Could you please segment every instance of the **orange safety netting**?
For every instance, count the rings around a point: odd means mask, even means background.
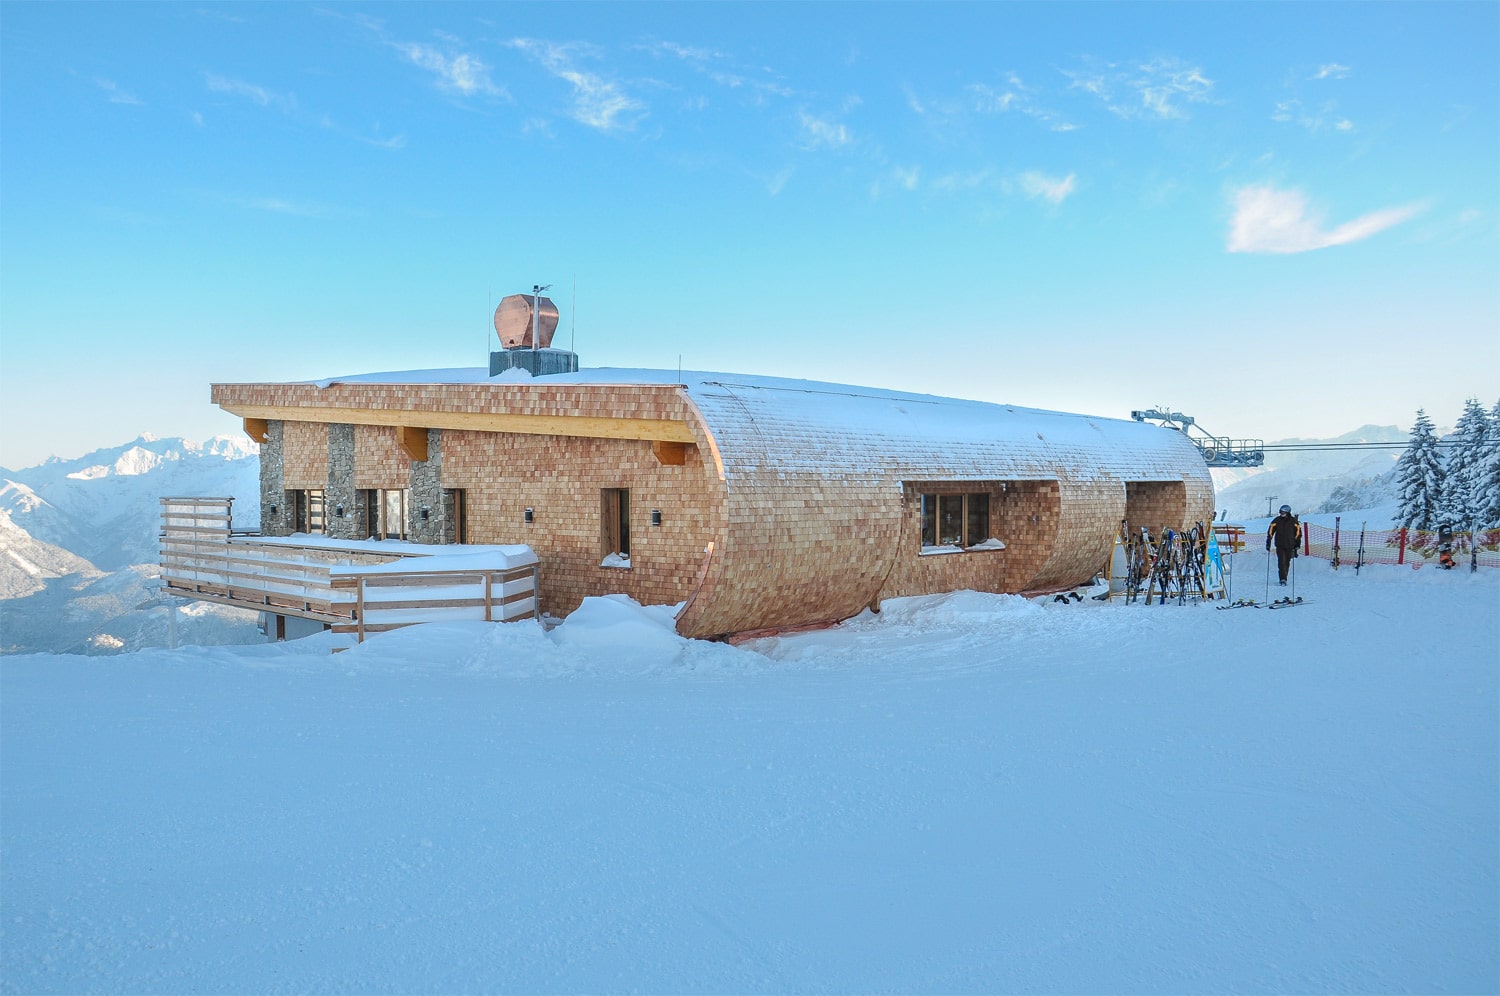
[[[1303,555],[1333,561],[1337,541],[1339,566],[1353,566],[1357,563],[1423,566],[1429,564],[1439,567],[1442,551],[1438,532],[1403,528],[1387,529],[1354,528],[1341,524],[1337,529],[1312,523],[1303,523]],[[1500,567],[1500,529],[1482,529],[1475,533],[1454,531],[1449,539],[1450,553],[1457,567],[1468,568],[1477,543],[1477,554],[1473,559],[1480,567]]]

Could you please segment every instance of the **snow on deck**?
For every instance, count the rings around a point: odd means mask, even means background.
[[[523,544],[442,546],[399,540],[352,540],[335,538],[319,534],[298,533],[284,537],[257,536],[233,539],[234,543],[288,548],[289,557],[298,549],[311,549],[328,553],[371,554],[408,558],[421,557],[421,564],[397,561],[388,564],[340,567],[338,574],[410,573],[415,571],[503,570],[534,565],[539,560],[530,547]]]

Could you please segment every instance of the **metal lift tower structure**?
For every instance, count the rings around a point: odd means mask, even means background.
[[[1141,422],[1150,422],[1186,435],[1199,450],[1209,467],[1258,467],[1264,464],[1265,445],[1262,439],[1236,439],[1214,436],[1198,425],[1193,417],[1177,412],[1150,409],[1130,412],[1132,419]]]

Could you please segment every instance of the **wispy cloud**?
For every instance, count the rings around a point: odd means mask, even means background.
[[[465,96],[481,95],[496,96],[507,96],[506,91],[492,82],[489,75],[490,67],[476,57],[462,53],[449,55],[431,46],[415,43],[396,43],[391,45],[413,64],[436,75],[440,89]]]
[[[639,47],[657,57],[669,56],[688,62],[701,65],[726,58],[725,54],[717,50],[707,49],[701,47],[685,45],[669,41],[660,41]]]
[[[853,134],[846,125],[823,118],[816,117],[804,111],[799,113],[799,119],[806,148],[842,148],[851,145],[854,140]]]
[[[581,124],[603,131],[631,131],[647,113],[647,105],[623,91],[620,85],[597,74],[578,68],[575,58],[581,51],[578,46],[554,44],[532,39],[515,39],[508,44],[534,59],[548,71],[572,85],[574,102],[570,116]]]
[[[1311,210],[1304,195],[1297,190],[1280,190],[1268,185],[1250,185],[1233,192],[1233,209],[1226,249],[1230,252],[1292,254],[1357,242],[1410,219],[1422,211],[1425,205],[1415,204],[1374,211],[1332,228],[1327,228],[1320,213]]]
[[[1295,98],[1276,102],[1271,117],[1273,121],[1296,124],[1314,134],[1327,130],[1349,132],[1354,130],[1354,123],[1347,118],[1338,116],[1338,106],[1336,101],[1322,101],[1314,106],[1310,106]]]
[[[773,197],[778,196],[785,188],[793,176],[795,171],[793,167],[786,167],[776,173],[762,179],[768,193]]]
[[[982,113],[1005,113],[1014,112],[1034,119],[1052,131],[1063,132],[1075,130],[1077,126],[1069,121],[1064,116],[1041,103],[1036,88],[1026,85],[1016,73],[1008,73],[1003,83],[999,86],[982,83],[970,84],[965,89],[971,96],[974,102],[974,109]]]
[[[295,96],[290,94],[282,95],[260,86],[236,79],[228,78],[208,72],[205,76],[207,86],[210,91],[244,97],[263,107],[272,108],[287,112],[295,110],[297,105]]]
[[[115,81],[103,78],[96,78],[95,83],[106,95],[109,102],[114,103],[139,106],[143,102],[132,93],[119,88]]]
[[[890,169],[885,173],[878,176],[871,182],[869,190],[872,199],[879,199],[889,191],[895,190],[911,192],[919,187],[921,173],[920,166],[902,167],[897,166]]]
[[[381,139],[365,136],[355,136],[358,140],[374,147],[394,151],[398,151],[405,148],[407,140],[404,134],[398,134],[387,138]]]
[[[1176,58],[1158,58],[1148,62],[1127,66],[1113,64],[1063,72],[1070,80],[1070,87],[1097,98],[1113,113],[1123,118],[1184,119],[1190,116],[1185,105],[1213,102],[1214,85],[1201,68]]]
[[[1063,178],[1052,177],[1036,171],[1029,171],[1022,174],[1019,180],[1022,191],[1031,199],[1043,199],[1055,205],[1066,199],[1075,190],[1076,174],[1072,173]]]
[[[946,193],[965,192],[986,188],[1002,186],[1001,181],[993,169],[987,167],[967,172],[945,174],[934,179],[931,185],[933,189]]]
[[[1315,80],[1330,79],[1342,79],[1347,77],[1351,71],[1349,67],[1336,63],[1329,63],[1321,66],[1310,79]]]
[[[731,90],[743,90],[752,95],[755,102],[762,102],[768,97],[792,97],[796,92],[767,67],[747,67],[739,64],[732,54],[724,51],[663,40],[635,47],[659,59],[670,58],[678,60],[716,85]]]

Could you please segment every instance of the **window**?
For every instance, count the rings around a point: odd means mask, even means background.
[[[409,534],[410,496],[409,489],[367,489],[362,492],[365,520],[363,533],[367,538],[382,539],[406,539]]]
[[[601,489],[601,554],[604,566],[630,567],[630,489]]]
[[[921,541],[923,547],[974,547],[990,539],[989,513],[990,495],[986,493],[948,494],[924,494],[920,497]]]
[[[452,542],[465,545],[468,541],[466,493],[463,489],[444,490],[444,499],[445,511],[451,509],[450,521],[452,530]]]
[[[292,492],[294,504],[294,532],[323,534],[325,530],[325,498],[324,491],[320,489],[305,489]]]

